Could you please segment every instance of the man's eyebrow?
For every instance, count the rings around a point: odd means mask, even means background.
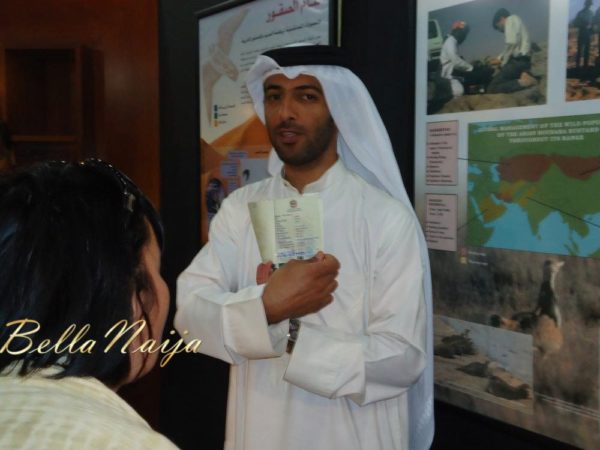
[[[305,85],[303,85],[297,86],[293,89],[295,90],[314,90],[322,94],[323,93],[321,88],[317,85],[307,84]]]
[[[279,85],[275,84],[269,84],[264,86],[264,90],[265,92],[268,90],[279,90],[283,88]]]

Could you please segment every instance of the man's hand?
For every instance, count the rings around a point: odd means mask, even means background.
[[[262,298],[267,318],[268,324],[277,323],[285,319],[299,317],[316,312],[332,302],[333,298],[332,294],[338,286],[336,279],[340,266],[338,260],[332,255],[320,252],[308,261],[292,260],[288,262],[269,276]]]

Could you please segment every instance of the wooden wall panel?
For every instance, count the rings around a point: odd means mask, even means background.
[[[104,107],[97,111],[97,125],[96,136],[98,156],[111,162],[131,176],[158,207],[160,186],[159,141],[158,21],[156,0],[1,0],[0,5],[0,46],[21,46],[46,47],[84,45],[101,52],[104,69],[103,90]],[[4,70],[3,60],[0,58],[0,86],[3,86]],[[5,96],[0,87],[0,97]],[[0,110],[0,119],[4,112]]]
[[[130,176],[159,208],[160,196],[158,16],[157,0],[0,0],[0,46],[33,47],[46,48],[83,45],[98,51],[101,55],[103,71],[93,74],[96,87],[100,86],[102,92],[95,92],[97,106],[94,117],[97,156],[111,162]],[[124,396],[155,427],[158,423],[160,370],[156,370],[134,385],[126,387]],[[0,105],[4,104],[4,61],[0,55]],[[4,118],[4,111],[0,110],[0,118]]]

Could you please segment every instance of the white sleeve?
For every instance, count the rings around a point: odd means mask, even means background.
[[[209,241],[196,256],[190,265],[179,277],[177,283],[177,310],[175,318],[175,327],[187,342],[191,339],[201,339],[200,352],[232,364],[239,364],[248,359],[270,358],[279,356],[285,351],[289,321],[285,321],[274,325],[268,325],[262,301],[263,285],[255,285],[237,289],[239,284],[237,270],[240,265],[240,233],[235,227],[243,222],[243,213],[227,198],[223,203],[218,213],[212,221],[209,234]],[[245,261],[244,266],[253,262]]]
[[[458,52],[458,46],[455,39],[451,40],[447,39],[448,43],[448,54],[449,60],[453,66],[454,69],[459,69],[467,71],[472,71],[474,67],[459,56]]]
[[[503,52],[499,55],[498,59],[500,59],[503,67],[509,60],[514,53],[518,45],[520,25],[520,20],[515,16],[510,16],[506,19],[504,31],[505,46]]]
[[[361,335],[349,334],[312,324],[303,323],[284,378],[289,382],[309,391],[328,398],[348,397],[360,405],[394,397],[403,393],[418,379],[426,364],[426,310],[423,291],[423,276],[415,219],[411,214],[405,212],[400,219],[386,226],[388,230],[378,244],[375,272],[369,307],[369,318],[366,331]]]
[[[504,66],[509,61],[515,50],[516,46],[517,45],[511,44],[505,44],[505,47],[502,53],[498,57],[501,61],[501,65]]]

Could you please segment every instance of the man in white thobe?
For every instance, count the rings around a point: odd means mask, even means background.
[[[462,58],[459,54],[458,49],[459,45],[467,38],[469,28],[464,20],[454,22],[450,33],[444,42],[441,51],[440,58],[440,62],[442,66],[441,72],[441,76],[450,81],[453,96],[457,97],[464,94],[464,87],[459,78],[467,72],[473,72],[473,66]]]
[[[488,87],[488,93],[509,93],[533,86],[537,84],[537,79],[530,74],[531,64],[531,44],[528,31],[525,25],[520,17],[501,7],[494,15],[492,24],[495,29],[504,33],[505,46],[501,54],[491,62],[500,65],[499,71],[493,78]]]
[[[433,437],[431,349],[431,291],[427,255],[421,230],[406,195],[385,128],[364,85],[349,70],[331,64],[339,59],[337,50],[326,47],[295,47],[272,51],[260,56],[248,75],[247,84],[259,116],[265,121],[274,149],[270,163],[273,177],[237,190],[226,199],[211,224],[209,241],[178,280],[176,327],[189,338],[202,338],[201,352],[232,364],[229,391],[225,448],[238,450],[427,449]],[[249,214],[248,203],[266,199],[293,198],[319,195],[323,206],[324,249],[309,261],[292,261],[276,271],[267,280],[256,273],[264,269]],[[299,330],[290,332],[290,324],[300,320]],[[290,333],[296,344],[290,350]]]

